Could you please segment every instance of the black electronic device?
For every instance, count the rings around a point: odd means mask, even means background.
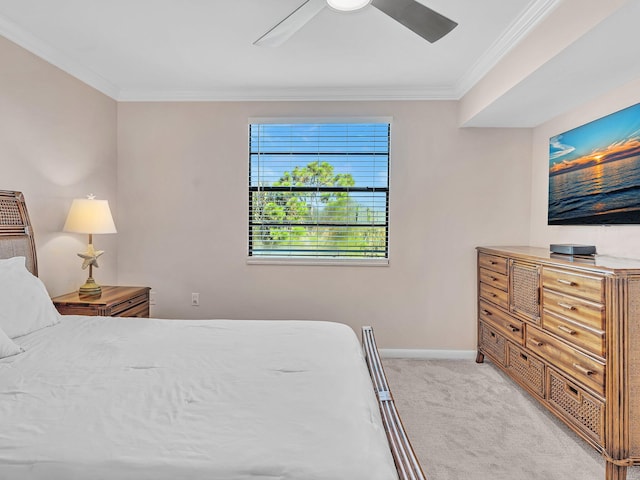
[[[553,253],[568,255],[592,255],[596,254],[596,247],[593,245],[567,244],[550,244],[550,251]]]

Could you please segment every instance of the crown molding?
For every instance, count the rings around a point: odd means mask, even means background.
[[[446,87],[438,88],[399,87],[371,88],[282,88],[242,89],[224,88],[205,90],[160,90],[154,91],[121,89],[117,100],[124,102],[148,101],[163,102],[180,101],[184,102],[211,101],[362,101],[439,100],[457,100],[454,90]]]
[[[460,99],[490,71],[494,68],[503,57],[508,53],[524,38],[548,15],[561,3],[561,0],[533,0],[526,9],[507,29],[478,60],[461,78],[454,89],[456,92],[457,99]]]
[[[7,18],[0,16],[0,34],[9,40],[72,76],[117,101],[119,94],[119,88],[108,80],[65,55],[42,40],[21,28]]]
[[[117,101],[127,102],[146,101],[168,102],[227,101],[346,101],[459,100],[479,81],[522,39],[562,1],[560,0],[532,0],[527,8],[460,79],[455,85],[429,88],[394,86],[388,87],[362,87],[328,88],[314,87],[241,89],[237,88],[218,88],[202,90],[138,90],[119,87],[95,72],[87,68],[32,34],[21,28],[7,18],[0,16],[0,34],[39,57],[106,95]]]

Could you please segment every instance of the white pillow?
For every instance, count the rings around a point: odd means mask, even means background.
[[[23,349],[14,343],[6,334],[1,328],[0,330],[0,359],[11,356],[21,353]]]
[[[59,323],[59,315],[53,304],[43,283],[26,269],[26,257],[14,257],[6,260],[0,260],[0,327],[9,338],[14,338],[54,324]]]

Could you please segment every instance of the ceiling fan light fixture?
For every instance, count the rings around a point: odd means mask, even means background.
[[[327,0],[328,5],[334,10],[343,11],[353,11],[361,9],[365,7],[371,3],[371,0]]]

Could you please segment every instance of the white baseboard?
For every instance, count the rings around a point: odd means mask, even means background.
[[[383,358],[418,359],[426,359],[465,360],[475,360],[477,352],[474,350],[440,350],[418,349],[379,349],[380,356]]]

